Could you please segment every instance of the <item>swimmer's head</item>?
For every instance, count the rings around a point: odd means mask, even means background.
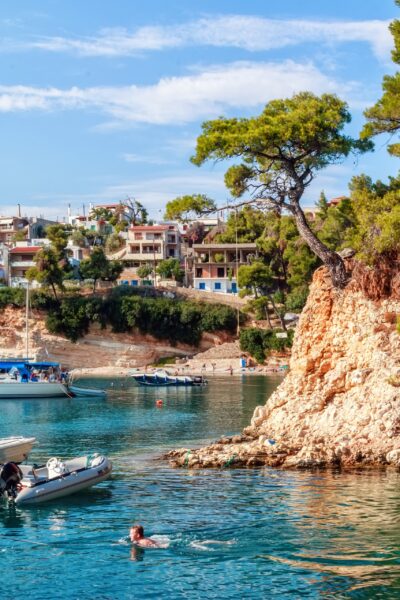
[[[144,536],[144,531],[143,526],[139,525],[135,525],[131,527],[130,532],[130,540],[132,541],[136,541],[142,539]]]

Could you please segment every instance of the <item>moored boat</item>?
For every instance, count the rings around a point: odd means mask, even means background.
[[[0,439],[0,464],[4,464],[11,461],[14,462],[19,463],[25,460],[29,454],[36,440],[35,437],[11,436],[13,437],[4,438]]]
[[[14,358],[12,359],[0,360],[0,399],[48,398],[49,397],[64,397],[70,395],[67,386],[61,381],[60,368],[59,363],[46,361],[36,362],[23,358]]]
[[[90,396],[103,398],[107,397],[107,392],[102,389],[90,388],[78,386],[72,384],[68,384],[68,391],[71,392],[73,396],[81,397],[85,397]]]
[[[164,370],[158,370],[153,373],[147,373],[143,372],[135,373],[131,373],[131,377],[141,386],[188,386],[186,387],[195,386],[199,386],[207,384],[207,380],[200,376],[174,376]]]
[[[0,493],[8,499],[18,505],[36,504],[70,495],[102,482],[110,476],[112,469],[112,464],[109,458],[96,454],[71,459],[63,462],[55,457],[49,459],[45,465],[41,466],[16,465],[13,461],[4,465],[0,473]]]

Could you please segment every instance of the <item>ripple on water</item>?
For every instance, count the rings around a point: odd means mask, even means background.
[[[398,595],[400,577],[399,530],[399,476],[394,473],[295,473],[267,469],[194,471],[174,470],[151,458],[170,447],[179,447],[239,431],[248,422],[255,406],[266,398],[278,381],[254,376],[239,384],[237,379],[212,380],[207,389],[178,391],[168,390],[114,389],[107,400],[90,399],[1,402],[0,436],[15,434],[34,434],[40,441],[31,458],[37,462],[51,455],[68,456],[94,450],[109,454],[115,464],[113,479],[79,495],[28,509],[0,505],[1,562],[4,573],[13,573],[13,597],[29,591],[30,600],[49,597],[66,599],[195,598],[392,598]],[[147,533],[163,541],[166,547],[154,550],[132,548],[126,536],[132,522],[144,523]],[[153,402],[162,393],[163,409],[156,409]]]

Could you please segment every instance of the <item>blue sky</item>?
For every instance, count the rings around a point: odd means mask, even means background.
[[[188,193],[204,193],[224,204],[229,197],[223,183],[224,165],[207,164],[199,169],[189,162],[202,121],[220,116],[247,116],[258,114],[269,100],[303,90],[336,93],[348,102],[354,119],[348,131],[356,135],[363,125],[362,111],[380,96],[382,76],[393,71],[390,55],[392,41],[386,26],[399,12],[392,0],[338,0],[331,2],[316,0],[202,0],[113,0],[35,0],[2,0],[0,7],[0,165],[0,214],[14,213],[19,202],[24,213],[62,218],[70,202],[73,212],[81,212],[83,204],[117,202],[129,196],[143,202],[154,217],[160,216],[167,200]],[[349,179],[362,171],[382,180],[398,171],[397,161],[387,156],[384,138],[377,140],[375,153],[331,167],[320,174],[306,193],[304,205],[312,205],[323,188],[329,197],[346,193]]]

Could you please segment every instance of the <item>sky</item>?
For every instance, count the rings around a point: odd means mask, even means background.
[[[122,201],[129,197],[144,203],[153,218],[161,218],[166,202],[184,194],[205,193],[221,206],[231,201],[222,176],[228,165],[208,163],[199,168],[189,163],[203,122],[220,116],[247,117],[259,114],[268,101],[303,91],[336,93],[348,103],[353,118],[347,133],[357,136],[363,124],[363,111],[380,97],[383,74],[395,72],[390,55],[393,41],[387,28],[390,20],[400,15],[393,0],[302,0],[115,0],[1,0],[0,13],[0,214],[16,214],[19,203],[23,214],[62,219],[70,203],[73,214],[82,213],[84,206]],[[312,206],[323,189],[329,198],[347,193],[349,179],[362,172],[383,180],[398,172],[397,160],[389,157],[386,150],[387,138],[379,137],[374,152],[323,170],[305,192],[303,205]]]

